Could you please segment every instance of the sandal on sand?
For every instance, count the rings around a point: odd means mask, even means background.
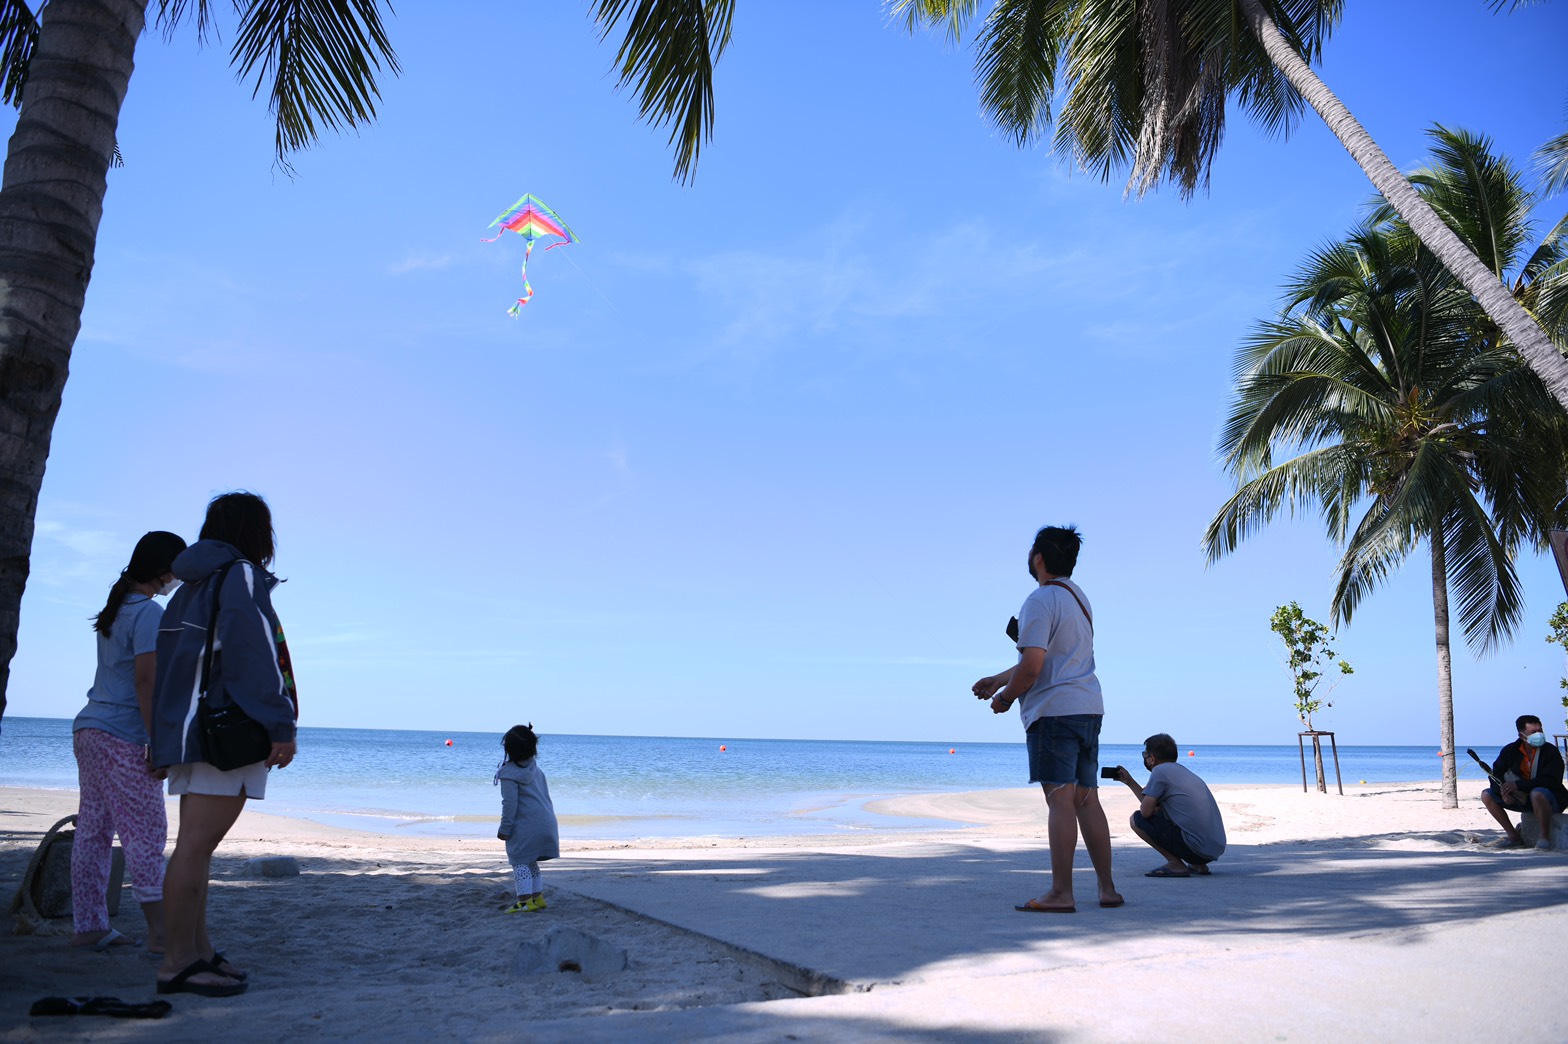
[[[1146,873],[1144,876],[1154,878],[1190,878],[1191,872],[1185,869],[1179,871],[1171,869],[1170,867],[1162,865]]]
[[[1190,873],[1195,876],[1211,876],[1211,871],[1207,863],[1188,863],[1187,866]]]
[[[1112,900],[1102,899],[1098,901],[1101,908],[1117,908],[1123,906],[1125,902],[1125,898],[1119,898]]]
[[[144,1003],[128,1003],[116,997],[47,997],[34,1002],[29,1011],[30,1016],[56,1016],[99,1015],[120,1018],[160,1018],[172,1009],[172,1005],[164,1000]]]
[[[104,952],[113,948],[128,947],[135,947],[141,945],[141,940],[127,936],[111,928],[106,934],[92,944],[90,948],[96,952]]]
[[[1031,912],[1065,914],[1071,914],[1076,912],[1076,907],[1056,907],[1040,905],[1035,899],[1030,899],[1025,904],[1015,905],[1014,910],[1021,912]]]
[[[207,997],[225,997],[237,995],[246,991],[247,983],[231,980],[230,984],[212,984],[189,982],[192,977],[203,973],[228,978],[216,966],[207,961],[198,959],[187,966],[169,980],[157,979],[156,990],[157,994],[168,994],[184,992]]]
[[[243,982],[248,981],[248,973],[241,970],[228,961],[221,951],[215,951],[209,962],[219,970],[220,975]]]

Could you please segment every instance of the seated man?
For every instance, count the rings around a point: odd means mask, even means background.
[[[1166,864],[1148,872],[1145,876],[1182,878],[1209,874],[1208,864],[1221,856],[1226,846],[1226,836],[1220,810],[1207,785],[1197,775],[1178,763],[1178,747],[1169,734],[1157,734],[1146,739],[1142,756],[1145,768],[1150,771],[1148,786],[1140,787],[1125,768],[1117,766],[1114,777],[1126,784],[1141,801],[1140,809],[1132,814],[1130,824],[1134,832],[1167,860]]]
[[[1568,793],[1564,787],[1564,760],[1554,744],[1549,741],[1538,717],[1526,714],[1515,719],[1519,740],[1502,748],[1493,766],[1493,774],[1502,783],[1489,786],[1481,795],[1486,808],[1503,827],[1507,835],[1499,847],[1525,847],[1526,841],[1511,821],[1509,812],[1535,813],[1540,830],[1536,849],[1550,850],[1552,817],[1568,804]]]

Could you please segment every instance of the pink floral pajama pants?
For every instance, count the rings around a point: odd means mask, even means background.
[[[142,747],[97,729],[83,728],[73,733],[73,747],[79,771],[80,805],[73,844],[71,866],[74,929],[78,934],[109,930],[107,899],[114,836],[118,834],[123,848],[134,897],[140,903],[161,902],[168,827],[161,782],[149,776]]]

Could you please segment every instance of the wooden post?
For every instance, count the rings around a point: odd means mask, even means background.
[[[1330,741],[1335,770],[1336,782],[1339,794],[1343,797],[1343,784],[1337,754],[1337,744],[1334,732],[1313,730],[1298,733],[1298,750],[1301,756],[1303,791],[1307,792],[1307,781],[1304,751],[1304,739],[1310,737],[1314,747],[1315,765],[1322,766],[1321,749],[1321,738],[1327,736]],[[1327,792],[1321,787],[1319,792]]]

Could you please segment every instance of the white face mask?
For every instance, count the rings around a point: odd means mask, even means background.
[[[1544,746],[1546,739],[1544,732],[1536,732],[1525,737],[1525,741],[1532,747],[1540,747]]]
[[[171,578],[171,580],[162,586],[158,593],[161,596],[168,596],[181,585],[181,581],[177,579]]]

